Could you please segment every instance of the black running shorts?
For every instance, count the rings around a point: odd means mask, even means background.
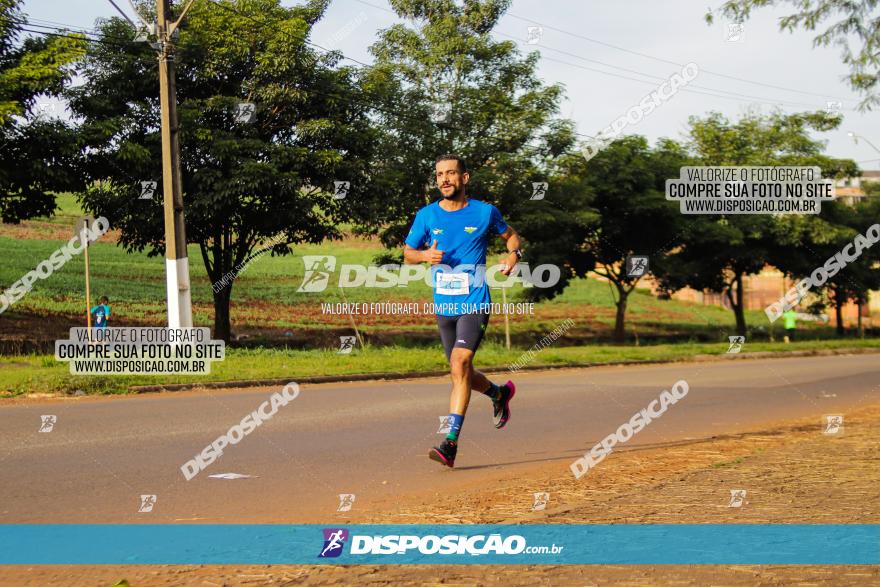
[[[489,313],[471,313],[455,316],[437,315],[438,326],[442,343],[448,360],[451,356],[452,349],[456,347],[469,349],[475,352],[480,345],[489,321]]]

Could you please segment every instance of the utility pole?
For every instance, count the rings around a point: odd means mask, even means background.
[[[146,41],[158,52],[159,66],[161,130],[166,261],[166,277],[168,320],[169,328],[192,328],[191,294],[185,228],[180,161],[174,57],[174,33],[195,1],[189,0],[176,21],[170,21],[171,7],[170,0],[157,0],[157,22],[153,24],[146,21],[139,13],[133,1],[128,2],[142,26],[138,40]],[[113,0],[108,1],[135,29],[139,28]],[[149,42],[148,38],[151,33],[156,33],[157,43]]]
[[[177,22],[170,21],[170,0],[157,0],[157,23],[156,30],[159,48],[159,67],[163,185],[167,300],[169,328],[192,328],[191,292],[185,230],[180,161],[179,133],[176,103],[174,48],[171,37],[193,1],[188,3]]]

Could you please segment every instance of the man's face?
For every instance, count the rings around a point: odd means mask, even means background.
[[[469,174],[460,172],[458,161],[454,160],[444,160],[436,163],[436,180],[442,196],[446,199],[453,198],[464,191],[464,187],[468,182],[469,178]]]

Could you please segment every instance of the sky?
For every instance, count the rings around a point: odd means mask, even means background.
[[[788,113],[840,107],[845,120],[837,130],[814,135],[827,143],[826,151],[830,156],[855,159],[862,169],[880,169],[880,145],[880,110],[864,113],[855,110],[860,98],[843,79],[848,72],[837,47],[813,47],[810,31],[780,32],[777,19],[789,12],[784,9],[760,9],[744,24],[740,36],[730,39],[729,22],[716,13],[721,1],[669,0],[515,0],[492,34],[498,40],[516,40],[523,55],[536,50],[541,56],[538,74],[544,82],[563,84],[566,96],[559,115],[574,120],[580,133],[592,136],[622,115],[686,63],[696,63],[699,73],[684,89],[623,132],[645,135],[653,142],[662,136],[682,140],[689,116],[718,111],[733,121],[750,109],[768,113],[778,106]],[[399,21],[386,0],[333,0],[323,20],[316,25],[311,41],[325,48],[340,50],[346,56],[368,64],[372,59],[367,48],[376,40],[377,32]],[[23,8],[28,17],[76,28],[93,28],[95,19],[117,15],[109,0],[25,0]],[[542,27],[536,42],[529,44],[529,27]],[[713,9],[717,16],[714,25],[705,24],[704,14]],[[117,0],[116,4],[133,17],[129,3]],[[863,137],[855,142],[847,132]],[[281,0],[284,5],[298,4],[291,0]]]

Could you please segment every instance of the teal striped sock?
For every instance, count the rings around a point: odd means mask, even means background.
[[[449,432],[446,437],[446,439],[452,441],[457,442],[458,437],[463,423],[464,415],[449,413],[448,420],[450,428]]]

